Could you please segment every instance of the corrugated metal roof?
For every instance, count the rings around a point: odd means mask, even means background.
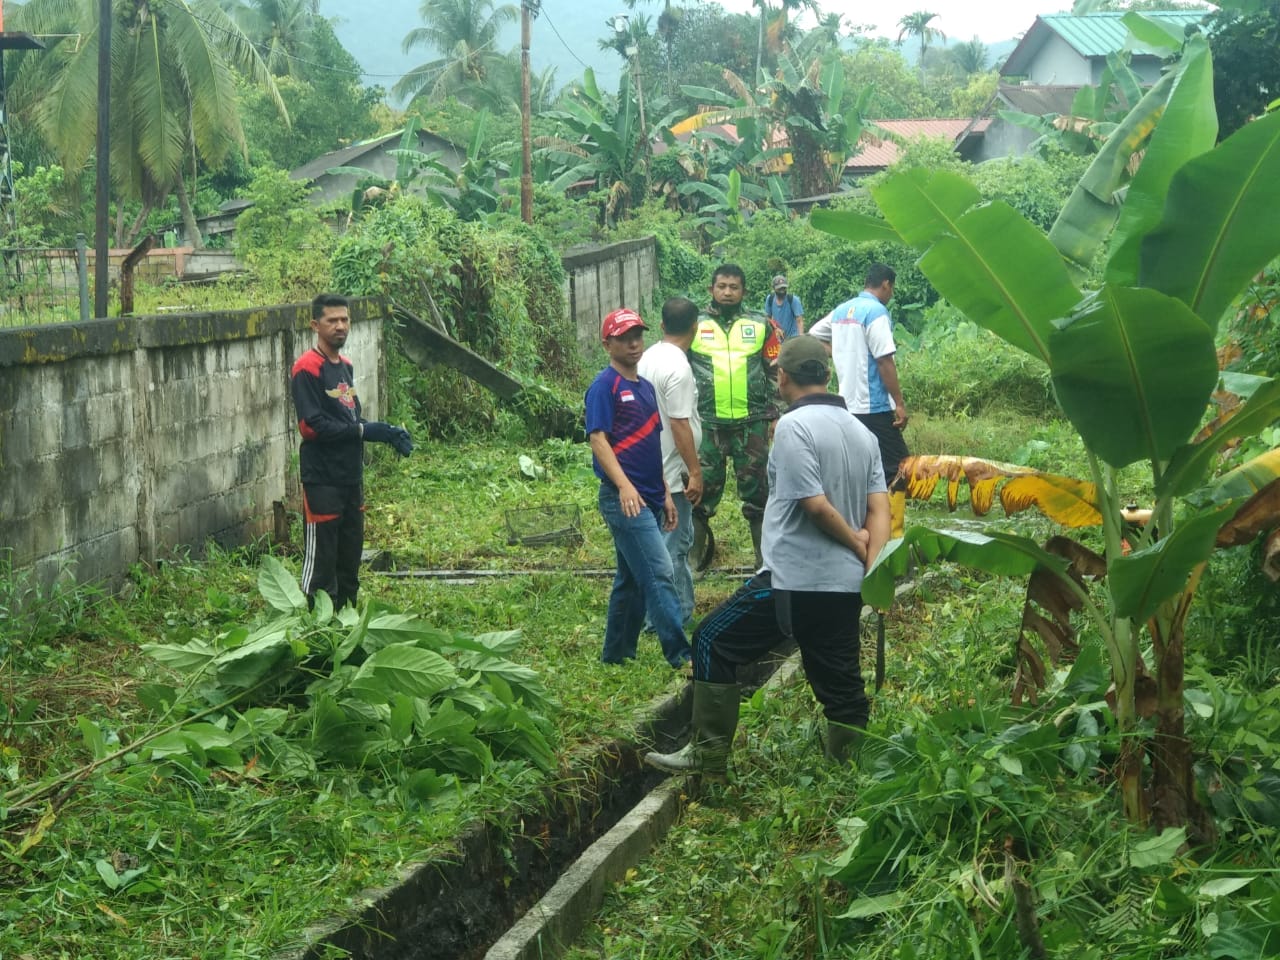
[[[1125,48],[1126,44],[1136,53],[1166,55],[1135,41],[1122,21],[1125,12],[1099,12],[1077,16],[1066,14],[1043,15],[1039,18],[1084,57],[1104,57],[1108,54]],[[1189,24],[1199,24],[1210,11],[1138,11],[1142,16],[1181,31]]]
[[[1011,109],[1034,115],[1052,114],[1070,114],[1076,93],[1082,88],[1073,85],[1001,84],[997,87],[999,99]]]
[[[1128,48],[1138,55],[1167,55],[1136,41],[1123,23],[1124,11],[1107,11],[1074,16],[1070,14],[1047,14],[1038,16],[1001,68],[1001,75],[1024,75],[1030,63],[1050,36],[1057,34],[1083,57],[1099,57]],[[1139,11],[1141,15],[1179,31],[1188,25],[1201,23],[1210,11],[1178,10],[1174,11]]]
[[[971,118],[891,119],[870,121],[877,127],[906,141],[910,141],[922,137],[942,138],[954,143],[967,131],[971,135],[982,135],[991,123],[991,118],[985,117],[976,121]],[[894,140],[872,136],[864,133],[861,143],[861,150],[847,161],[846,171],[860,173],[880,170],[890,166],[900,157],[901,149]]]

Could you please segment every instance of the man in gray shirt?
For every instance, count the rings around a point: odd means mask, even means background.
[[[667,771],[724,776],[738,717],[737,667],[758,659],[785,637],[793,638],[801,650],[806,676],[828,719],[827,756],[843,761],[860,738],[870,713],[859,663],[859,630],[862,577],[890,536],[889,500],[876,438],[849,413],[842,398],[827,392],[830,369],[826,348],[811,336],[800,336],[784,341],[778,359],[778,392],[790,406],[777,423],[768,464],[770,497],[764,514],[762,543],[763,567],[749,582],[702,620],[694,636],[693,730],[689,744],[674,754],[648,753],[647,762]]]

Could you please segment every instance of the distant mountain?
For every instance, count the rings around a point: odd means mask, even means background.
[[[372,14],[370,0],[320,0],[321,15],[334,19],[336,36],[367,72],[363,82],[389,89],[397,80],[414,67],[431,59],[434,53],[423,48],[404,54],[400,45],[409,31],[421,25],[419,10],[422,0],[378,0],[376,14]],[[530,51],[531,68],[538,73],[550,65],[556,68],[556,83],[562,86],[582,76],[585,64],[591,66],[604,89],[616,89],[621,73],[621,60],[616,54],[599,50],[598,41],[609,33],[604,19],[613,8],[570,0],[543,0],[540,14],[533,22]],[[520,32],[518,22],[505,30],[500,49],[518,49]],[[624,2],[617,0],[615,13],[623,10]]]
[[[551,65],[556,69],[556,84],[563,86],[581,77],[585,67],[591,65],[603,90],[617,90],[623,62],[615,53],[599,50],[598,41],[610,33],[606,21],[608,11],[623,12],[625,0],[617,0],[610,6],[577,0],[542,0],[540,15],[533,22],[530,54],[531,66],[536,74]],[[320,0],[320,13],[335,20],[335,31],[340,41],[366,72],[364,83],[390,89],[408,70],[433,58],[433,52],[419,48],[406,55],[400,47],[409,31],[421,25],[419,10],[422,0],[378,0],[376,16],[370,14],[370,0]],[[987,43],[992,65],[1001,61],[1016,45],[1016,40]],[[511,25],[502,36],[501,50],[519,49],[519,23]],[[900,48],[908,61],[914,63],[918,48],[908,42]]]

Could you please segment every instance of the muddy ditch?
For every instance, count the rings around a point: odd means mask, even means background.
[[[336,947],[357,960],[479,960],[556,882],[590,845],[605,834],[666,777],[642,764],[643,753],[648,749],[673,750],[688,734],[693,686],[687,685],[679,694],[655,703],[633,742],[618,740],[601,746],[545,792],[538,812],[511,813],[502,823],[478,824],[461,835],[453,856],[409,868],[399,884],[367,894],[370,905],[355,917],[312,930],[308,947],[291,955],[290,960],[325,960]],[[738,673],[747,693],[767,681],[790,651],[783,650]]]

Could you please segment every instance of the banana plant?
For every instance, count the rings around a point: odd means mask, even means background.
[[[1191,755],[1183,724],[1182,684],[1184,627],[1200,576],[1220,532],[1255,495],[1275,489],[1280,453],[1272,450],[1223,477],[1214,477],[1224,446],[1234,438],[1255,435],[1280,416],[1280,382],[1266,382],[1227,420],[1200,435],[1219,378],[1214,337],[1220,318],[1257,272],[1280,254],[1274,212],[1280,204],[1280,112],[1259,118],[1217,146],[1210,53],[1203,38],[1193,36],[1170,74],[1159,110],[1141,101],[1116,131],[1124,145],[1101,152],[1082,181],[1105,186],[1125,152],[1146,151],[1124,197],[1089,195],[1112,212],[1069,204],[1048,236],[1002,201],[983,203],[974,185],[956,172],[916,170],[890,177],[871,191],[883,219],[815,210],[813,225],[853,240],[895,238],[920,253],[919,267],[938,291],[970,319],[1047,364],[1059,405],[1086,447],[1105,548],[1105,589],[1097,596],[1069,575],[1067,562],[1026,537],[915,527],[885,548],[862,588],[869,604],[889,606],[894,577],[905,573],[912,554],[923,560],[947,559],[1018,577],[1046,570],[1072,596],[1108,651],[1115,688],[1115,717],[1125,745],[1117,769],[1123,811],[1133,823],[1200,826],[1191,785]],[[1137,736],[1136,700],[1140,640],[1145,633],[1153,646],[1157,707],[1150,790],[1142,782],[1144,746]],[[1126,546],[1125,501],[1116,478],[1119,469],[1140,462],[1148,466],[1155,498],[1150,522]],[[1078,240],[1101,222],[1109,228],[1089,242],[1105,246],[1104,283],[1083,291],[1069,265],[1094,259]]]

